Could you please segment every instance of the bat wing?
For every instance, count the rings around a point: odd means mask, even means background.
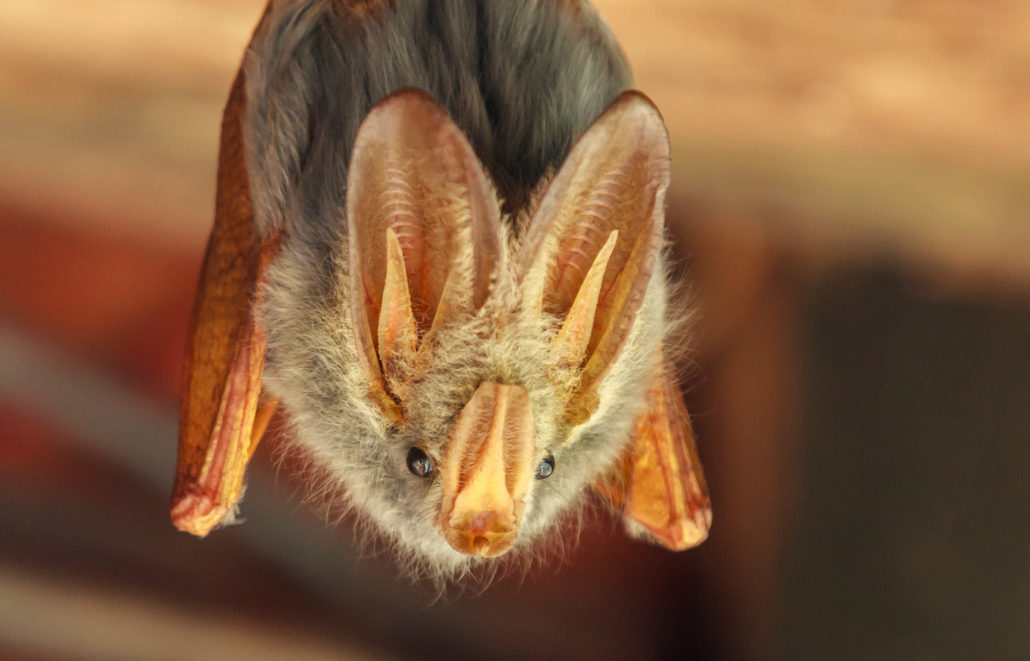
[[[647,396],[647,409],[636,419],[631,445],[616,470],[596,485],[595,489],[617,509],[621,511],[626,528],[632,535],[645,538],[671,550],[684,550],[698,545],[706,539],[712,522],[711,505],[686,408],[674,375],[663,359]]]
[[[203,263],[188,335],[181,409],[177,470],[171,506],[172,522],[182,530],[202,537],[217,525],[231,519],[235,503],[241,495],[245,468],[275,408],[275,401],[259,403],[266,337],[253,315],[262,273],[278,247],[278,237],[263,241],[256,230],[245,160],[242,125],[246,104],[244,78],[242,71],[234,82],[224,114],[219,158],[215,219]]]

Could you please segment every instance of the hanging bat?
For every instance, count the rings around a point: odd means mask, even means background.
[[[647,97],[631,88],[628,68],[609,31],[592,8],[579,1],[271,0],[247,50],[223,117],[215,221],[205,257],[189,335],[172,519],[180,529],[202,536],[234,518],[247,463],[276,407],[283,407],[289,436],[326,478],[321,488],[345,494],[346,504],[392,541],[403,558],[446,577],[530,549],[595,494],[619,512],[630,533],[678,551],[704,541],[712,519],[707,491],[671,359],[676,310],[670,309],[664,245],[664,199],[669,180],[669,144],[662,118]]]

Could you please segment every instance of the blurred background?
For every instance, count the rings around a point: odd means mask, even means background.
[[[1023,0],[796,0],[597,0],[633,65],[638,87],[654,99],[668,122],[675,154],[668,221],[700,314],[686,389],[714,502],[712,537],[697,550],[674,554],[629,541],[604,516],[583,534],[565,564],[500,581],[483,594],[436,595],[399,577],[387,558],[356,551],[350,522],[331,527],[302,504],[294,478],[271,463],[275,440],[260,449],[243,509],[248,523],[197,540],[174,530],[166,514],[174,468],[179,381],[188,313],[213,209],[217,136],[222,104],[264,0],[4,0],[0,5],[0,658],[9,659],[912,659],[1030,659],[1030,137],[1030,4]]]

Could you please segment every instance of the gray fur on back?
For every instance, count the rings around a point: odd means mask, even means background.
[[[448,111],[470,141],[498,189],[508,213],[524,208],[542,176],[560,164],[573,142],[618,94],[631,86],[627,65],[607,28],[588,5],[552,0],[521,0],[517,2],[454,0],[402,0],[380,4],[360,17],[347,3],[327,0],[276,0],[246,54],[248,113],[245,132],[258,227],[264,232],[285,225],[291,236],[304,237],[315,231],[338,231],[309,221],[337,218],[344,201],[347,165],[358,125],[375,103],[397,89],[415,87],[426,90]]]

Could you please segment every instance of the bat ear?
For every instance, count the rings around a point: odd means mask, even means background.
[[[281,237],[260,238],[254,225],[240,123],[246,106],[242,73],[236,80],[225,111],[220,152],[215,220],[202,268],[188,338],[180,423],[178,463],[171,512],[176,527],[201,537],[233,515],[233,509],[242,492],[245,468],[276,406],[276,401],[259,402],[265,347],[265,334],[252,315],[263,271],[276,252]]]
[[[663,239],[664,199],[669,180],[669,138],[657,109],[643,94],[632,91],[621,94],[578,140],[545,193],[528,230],[522,276],[526,308],[565,319],[552,347],[552,364],[556,370],[583,369],[579,387],[566,408],[566,419],[573,424],[586,420],[597,407],[596,387],[620,354],[651,279]]]
[[[627,531],[633,536],[643,538],[672,550],[684,550],[698,545],[706,539],[712,522],[711,505],[693,434],[681,393],[674,376],[664,362],[656,372],[647,396],[647,408],[637,417],[630,446],[615,470],[595,485],[595,490],[622,514]]]
[[[386,415],[399,423],[406,381],[428,351],[438,330],[461,316],[475,312],[487,296],[494,267],[502,260],[498,205],[488,179],[469,142],[444,110],[425,92],[407,88],[389,95],[374,107],[358,129],[349,168],[346,207],[349,229],[351,308],[360,362],[370,385],[370,393]]]

